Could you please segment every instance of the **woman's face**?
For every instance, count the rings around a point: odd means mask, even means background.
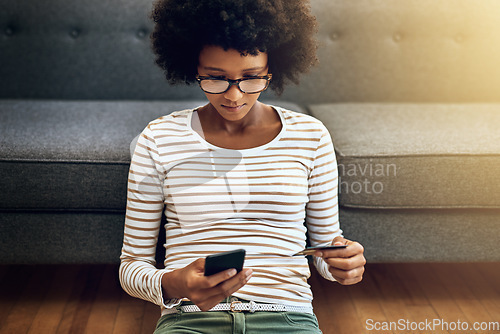
[[[260,53],[255,56],[250,55],[242,56],[239,51],[232,49],[225,51],[222,47],[214,46],[205,46],[200,53],[199,58],[198,74],[201,76],[209,76],[234,80],[247,77],[258,76],[262,76],[268,74],[268,58],[267,53]],[[236,85],[232,85],[225,93],[215,94],[205,93],[210,103],[223,118],[229,121],[238,121],[245,117],[252,108],[260,95],[260,93],[251,94],[243,93]]]

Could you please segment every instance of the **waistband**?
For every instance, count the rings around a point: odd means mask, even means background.
[[[281,304],[259,303],[242,299],[232,296],[233,297],[226,298],[224,302],[218,304],[207,312],[222,311],[228,311],[237,313],[242,312],[248,312],[252,313],[257,312],[296,312],[313,314],[312,306],[300,306]],[[188,300],[173,308],[163,310],[162,315],[182,313],[202,312],[198,306]]]

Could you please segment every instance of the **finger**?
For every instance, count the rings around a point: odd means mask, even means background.
[[[193,292],[191,296],[190,295],[190,300],[198,306],[203,310],[207,310],[209,309],[227,297],[225,297],[223,289],[221,289],[219,285],[214,287],[206,288],[200,288]],[[205,281],[207,280],[205,277]]]
[[[332,245],[348,245],[349,242],[350,241],[340,236],[337,237],[336,236],[332,242]]]
[[[346,271],[341,269],[330,267],[329,270],[333,277],[340,283],[345,285],[354,284],[360,282],[364,273],[364,267],[361,267]]]
[[[213,288],[209,289],[205,289],[203,292],[204,297],[202,301],[197,304],[202,310],[207,310],[211,308],[219,303],[226,298],[230,296],[237,291],[248,282],[252,274],[252,270],[248,269],[242,271],[232,278],[225,281]]]
[[[336,280],[339,284],[344,285],[353,285],[358,283],[362,281],[363,278],[361,277],[356,277],[358,278],[348,279],[344,279],[336,278]]]
[[[317,251],[314,256],[323,257],[324,259],[329,258],[347,258],[355,256],[355,255],[364,253],[364,249],[362,245],[357,242],[355,242],[349,241],[346,248],[336,249],[325,250]]]
[[[366,260],[363,254],[358,254],[354,256],[349,258],[339,258],[333,257],[329,258],[325,258],[325,262],[330,266],[336,268],[344,270],[350,270],[359,267],[363,266],[366,264]]]
[[[244,272],[240,273],[236,276],[222,283],[213,289],[217,293],[214,298],[216,298],[219,302],[225,298],[230,296],[244,286],[252,276],[251,271],[249,272]]]
[[[202,287],[207,289],[215,287],[221,284],[226,281],[231,280],[232,282],[241,281],[245,278],[251,275],[253,271],[250,269],[244,269],[238,274],[235,269],[229,269],[210,276],[205,276],[206,282]]]
[[[237,291],[246,284],[251,277],[253,273],[251,269],[249,269],[241,272],[236,276],[232,278],[221,283],[218,287],[219,288],[221,293],[226,297],[230,296],[232,294]]]
[[[217,286],[220,283],[233,277],[237,274],[237,270],[233,268],[230,269],[226,270],[225,270],[210,276],[204,276],[206,277],[206,281],[208,284],[203,287],[209,288]]]

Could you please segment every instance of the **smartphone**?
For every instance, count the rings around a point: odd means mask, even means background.
[[[346,245],[330,245],[332,246],[314,247],[309,247],[295,254],[293,254],[293,256],[300,255],[312,255],[318,250],[338,249],[345,248],[348,246]]]
[[[236,249],[236,250],[214,254],[207,256],[205,260],[205,268],[204,275],[209,276],[228,269],[235,268],[239,273],[243,268],[245,253],[246,253],[244,249]]]

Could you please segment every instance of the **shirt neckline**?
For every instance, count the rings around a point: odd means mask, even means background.
[[[193,129],[192,124],[192,120],[193,114],[200,108],[195,108],[190,110],[186,119],[187,124],[186,125],[189,130],[196,138],[201,144],[210,149],[216,151],[224,153],[233,153],[238,152],[242,155],[245,155],[259,151],[264,150],[273,145],[281,139],[286,130],[286,123],[281,108],[270,105],[270,107],[277,112],[280,118],[281,124],[281,129],[279,133],[269,142],[259,146],[251,148],[245,149],[233,149],[220,147],[210,143],[203,138],[200,134]]]

